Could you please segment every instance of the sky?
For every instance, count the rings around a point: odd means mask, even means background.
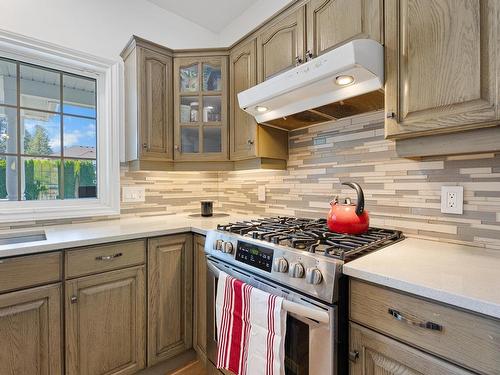
[[[65,148],[75,146],[96,147],[96,120],[65,115],[63,116],[64,132],[63,138]],[[40,114],[35,111],[29,111],[30,117],[24,119],[25,130],[33,134],[36,126],[41,125],[46,129],[50,140],[50,145],[54,153],[59,153],[61,149],[60,134],[60,121],[61,115],[57,114],[47,114],[43,113],[43,118],[36,119],[34,115]],[[78,115],[95,116],[95,109],[64,105],[64,112]]]

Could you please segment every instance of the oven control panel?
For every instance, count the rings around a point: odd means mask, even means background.
[[[247,264],[270,273],[272,270],[273,259],[273,255],[274,251],[271,249],[259,246],[255,244],[249,243],[242,241],[238,241],[236,250],[235,259],[240,262]]]

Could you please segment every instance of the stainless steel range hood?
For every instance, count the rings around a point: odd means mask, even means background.
[[[238,94],[239,107],[256,118],[257,123],[269,124],[290,130],[357,114],[380,109],[384,107],[384,95],[382,91],[384,80],[384,57],[383,46],[374,40],[366,39],[358,39],[346,44],[283,73],[282,73]]]

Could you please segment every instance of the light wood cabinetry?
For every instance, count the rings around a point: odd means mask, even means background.
[[[403,138],[459,131],[497,125],[500,119],[498,82],[500,74],[499,54],[500,50],[499,27],[499,10],[500,2],[496,0],[432,0],[423,2],[406,0],[385,0],[386,100],[386,136],[390,138]]]
[[[54,253],[7,258],[0,260],[0,292],[4,292],[57,282],[62,279],[62,252],[54,252]]]
[[[279,73],[289,69],[295,67],[298,61],[300,62],[304,61],[305,47],[305,6],[303,6],[284,17],[279,17],[261,29],[257,35],[257,56],[258,60],[257,69],[257,78],[259,83]]]
[[[351,321],[355,322],[427,352],[474,371],[485,374],[500,374],[500,321],[460,310],[456,308],[440,304],[367,283],[352,279],[350,283],[350,298],[349,317]]]
[[[354,39],[367,38],[373,39],[381,43],[383,42],[383,0],[311,0],[306,4],[307,12],[307,50],[311,52],[314,56],[320,55],[349,41]]]
[[[61,305],[61,284],[56,284],[0,295],[0,374],[5,375],[33,374],[40,375],[51,375],[62,374]]]
[[[472,373],[437,358],[431,355],[427,354],[353,323],[350,323],[350,339],[349,348],[351,357],[350,370],[350,375],[415,375],[420,374],[447,375],[472,374]]]
[[[172,68],[172,52],[168,49],[134,36],[122,53],[125,66],[125,116],[126,160],[140,165],[140,162],[149,162],[148,166],[156,166],[160,168],[166,164],[157,163],[173,160],[173,110],[172,79],[173,75]]]
[[[202,56],[200,57],[175,57],[174,62],[174,90],[175,94],[174,105],[174,157],[176,161],[228,161],[227,92],[227,56]]]
[[[193,314],[192,303],[193,255],[192,234],[184,234],[148,239],[148,365],[150,366],[161,361],[172,357],[192,347],[192,326]]]
[[[193,346],[201,358],[205,360],[206,358],[206,345],[207,341],[206,326],[206,301],[207,270],[207,266],[204,249],[205,243],[205,237],[200,235],[194,235],[194,297],[194,332],[193,336],[194,340]]]
[[[230,118],[230,159],[235,161],[256,158],[265,158],[276,159],[285,161],[288,156],[288,132],[274,128],[264,127],[256,123],[254,118],[239,107],[237,94],[257,84],[256,73],[257,60],[256,49],[256,39],[252,40],[236,47],[231,50],[230,59]]]
[[[140,266],[81,278],[66,282],[65,304],[66,308],[66,373],[72,375],[119,375],[132,374],[145,367],[145,266]]]

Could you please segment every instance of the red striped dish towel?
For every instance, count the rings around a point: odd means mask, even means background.
[[[282,307],[283,298],[264,292],[230,276],[220,271],[217,290],[216,311],[218,338],[217,368],[229,370],[237,375],[284,375],[284,345],[286,329],[286,312]]]

